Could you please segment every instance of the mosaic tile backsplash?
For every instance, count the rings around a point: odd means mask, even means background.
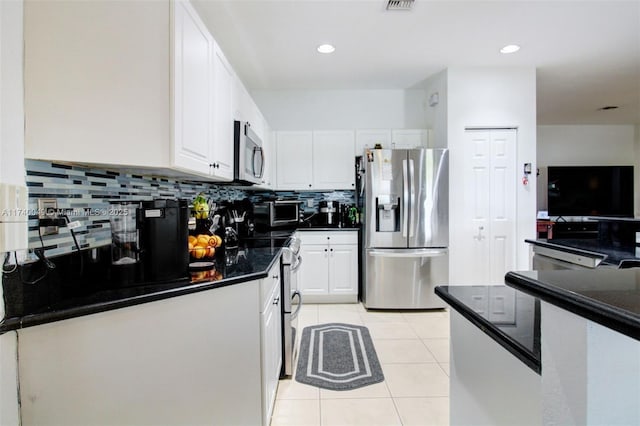
[[[29,193],[29,212],[38,212],[38,198],[56,198],[59,209],[74,209],[68,214],[70,221],[78,221],[82,226],[74,230],[81,249],[96,247],[111,243],[111,233],[108,213],[111,201],[142,200],[151,200],[155,198],[184,198],[192,200],[198,193],[205,192],[213,201],[232,200],[240,200],[246,197],[245,192],[235,188],[169,179],[128,174],[113,171],[66,165],[34,160],[25,160],[27,186]],[[68,228],[62,226],[57,235],[42,236],[47,256],[52,256],[69,253],[75,249],[73,239]],[[29,215],[29,245],[31,249],[41,246],[37,214]]]
[[[54,256],[69,253],[75,250],[75,244],[68,227],[61,227],[58,234],[45,236],[40,241],[37,212],[39,198],[56,198],[58,208],[68,211],[69,221],[77,221],[82,225],[74,230],[80,249],[97,247],[112,243],[109,216],[110,201],[149,200],[157,198],[185,198],[191,200],[202,191],[215,202],[241,200],[248,197],[252,202],[259,202],[265,199],[283,198],[304,200],[314,199],[314,207],[303,206],[306,214],[314,213],[320,200],[334,200],[349,204],[354,204],[355,191],[311,192],[277,191],[266,191],[252,192],[228,186],[130,174],[114,171],[76,166],[33,160],[25,160],[27,186],[29,193],[29,227],[29,249],[37,248],[44,244],[47,256]]]

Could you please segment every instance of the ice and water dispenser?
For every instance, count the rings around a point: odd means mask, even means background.
[[[376,232],[400,232],[400,198],[392,194],[390,195],[379,195],[376,199]]]

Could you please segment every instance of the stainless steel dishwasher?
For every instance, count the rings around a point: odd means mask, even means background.
[[[532,266],[534,270],[553,270],[576,269],[593,269],[599,267],[603,261],[607,256],[599,253],[584,251],[570,251],[533,245],[533,253]]]

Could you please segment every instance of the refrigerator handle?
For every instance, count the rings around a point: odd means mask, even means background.
[[[409,214],[409,183],[408,178],[407,159],[402,160],[403,166],[403,198],[402,229],[402,233],[403,237],[407,237],[407,233]]]
[[[413,237],[415,233],[416,224],[415,223],[417,215],[415,212],[416,207],[415,196],[414,181],[415,183],[414,168],[414,160],[410,158],[409,162],[409,166],[410,200],[410,208],[414,210],[413,214],[411,214],[411,218],[409,230],[409,237]]]

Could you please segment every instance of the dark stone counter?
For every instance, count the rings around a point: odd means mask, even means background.
[[[540,340],[540,310],[539,301],[527,294],[505,286],[439,286],[435,288],[435,293],[445,301],[453,309],[459,313],[539,375],[541,371]],[[501,301],[499,308],[494,308],[494,302],[497,298]]]
[[[571,270],[541,271],[509,272],[504,276],[507,285],[523,292],[633,338],[640,341],[640,270],[634,268],[625,270],[615,269]]]
[[[289,231],[272,235],[266,234],[244,242],[236,249],[221,250],[221,254],[216,256],[214,269],[192,273],[183,279],[162,282],[121,285],[114,278],[109,263],[104,260],[109,258],[109,246],[50,259],[57,266],[43,275],[46,267],[40,262],[24,266],[11,273],[3,273],[3,292],[5,308],[5,318],[0,324],[0,333],[12,330],[154,301],[264,278],[271,267],[280,257],[281,249],[293,232]],[[28,283],[44,277],[33,284]]]

